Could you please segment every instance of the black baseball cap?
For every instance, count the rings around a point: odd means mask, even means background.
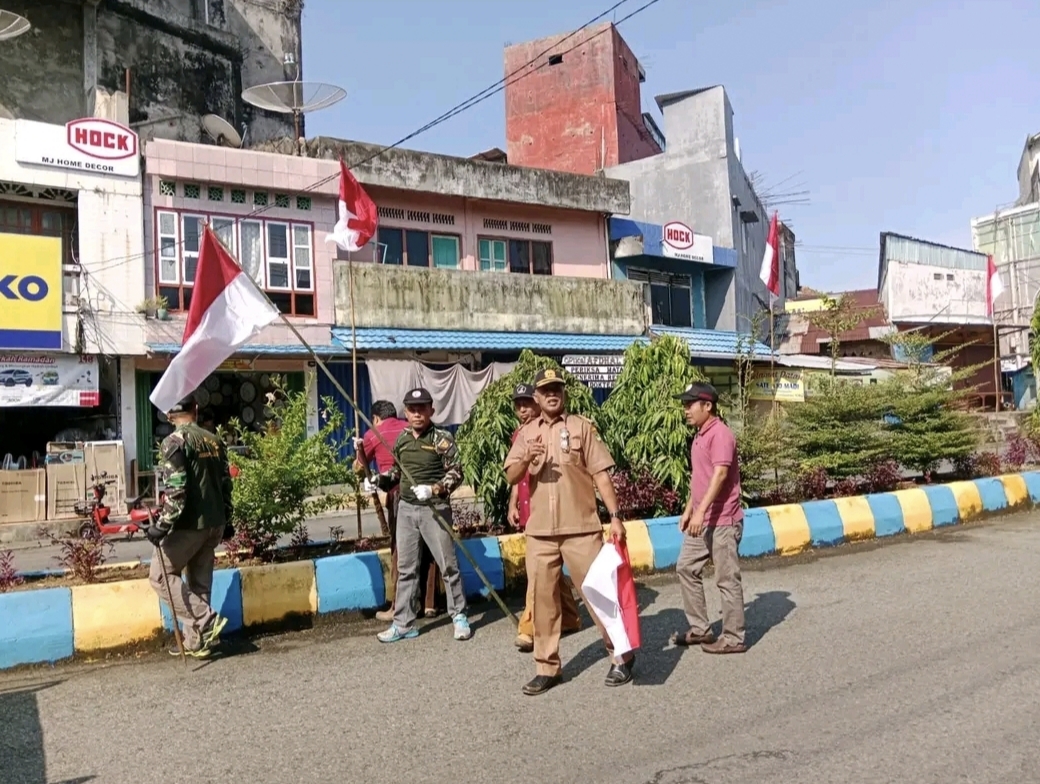
[[[433,399],[429,391],[422,387],[418,387],[410,390],[405,394],[404,405],[414,405],[433,404]]]
[[[516,386],[513,391],[512,399],[516,401],[534,398],[535,387],[533,385],[521,383]]]
[[[541,389],[546,387],[559,385],[561,386],[565,385],[565,380],[561,371],[552,368],[548,368],[539,371],[536,373],[533,386],[537,389]]]
[[[719,398],[716,390],[711,384],[700,382],[696,382],[689,385],[680,394],[675,396],[676,399],[684,403],[698,401],[717,403]]]
[[[197,407],[197,403],[193,393],[179,400],[166,414],[191,413],[195,411]]]

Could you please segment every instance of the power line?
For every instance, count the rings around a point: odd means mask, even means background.
[[[393,143],[359,160],[347,164],[350,169],[363,165],[491,98],[522,79],[548,66],[547,54],[564,55],[588,43],[604,31],[586,38],[562,52],[557,51],[558,47],[632,0],[620,0],[613,5],[561,39],[498,81],[448,110],[438,117]],[[105,259],[98,263],[91,272],[98,273],[120,262],[155,256],[155,248],[139,254]],[[619,25],[657,4],[661,0],[649,0],[613,24]],[[338,178],[338,173],[321,179],[303,189],[304,193],[313,191]],[[236,220],[247,220],[260,215],[273,208],[272,203],[244,215],[234,216]],[[527,70],[539,60],[543,61],[532,70]],[[183,239],[175,245],[182,245]]]

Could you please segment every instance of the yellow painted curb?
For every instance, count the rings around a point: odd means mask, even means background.
[[[317,613],[317,591],[313,561],[303,561],[244,568],[240,571],[242,596],[243,622],[246,627],[280,621],[291,614],[304,615]]]
[[[1018,474],[998,476],[1003,485],[1009,508],[1029,503],[1031,500],[1024,477]]]
[[[954,496],[962,523],[982,513],[983,507],[980,491],[974,481],[956,481],[947,484]]]
[[[811,542],[811,535],[809,525],[804,510],[800,504],[785,504],[765,508],[773,530],[777,553],[784,555],[790,555],[799,553],[809,547]]]
[[[933,529],[933,518],[931,506],[927,495],[923,489],[916,488],[897,490],[892,493],[897,499],[901,507],[906,533],[919,533]]]
[[[519,534],[500,535],[498,539],[501,555],[505,582],[507,586],[519,585],[526,582],[526,539],[525,534]]]
[[[653,570],[653,548],[646,523],[640,520],[628,520],[624,522],[626,530],[626,539],[630,562],[633,572],[648,572]],[[603,529],[604,533],[604,541],[609,541],[609,525],[605,525]]]
[[[876,530],[873,512],[865,496],[854,496],[833,499],[842,522],[844,538],[848,541],[871,539],[875,537]]]
[[[71,587],[72,599],[74,647],[77,652],[88,652],[121,647],[152,638],[163,629],[158,597],[146,579],[133,580]]]

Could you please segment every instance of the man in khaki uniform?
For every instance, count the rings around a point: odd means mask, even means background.
[[[540,695],[562,682],[559,649],[562,619],[560,588],[561,569],[565,563],[575,585],[581,587],[590,566],[603,546],[602,526],[597,513],[596,490],[610,513],[610,533],[624,541],[625,528],[618,514],[618,504],[609,471],[615,464],[594,425],[583,417],[566,413],[565,382],[558,372],[547,368],[535,376],[535,400],[542,413],[522,428],[505,459],[505,472],[509,484],[515,486],[527,475],[530,486],[530,515],[525,533],[527,575],[533,589],[534,652],[537,676],[522,688],[526,695]],[[612,660],[605,685],[619,686],[632,681],[633,653],[618,660],[613,658],[610,640],[598,618],[592,613]]]

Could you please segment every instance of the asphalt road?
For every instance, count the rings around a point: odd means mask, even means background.
[[[0,545],[0,551],[8,549],[12,550],[15,567],[22,572],[33,572],[60,568],[56,558],[60,552],[60,548],[40,541]],[[326,540],[332,538],[330,531],[335,527],[342,529],[342,537],[352,539],[357,537],[357,518],[354,509],[332,513],[313,518],[307,522],[311,540]],[[138,533],[130,542],[120,536],[107,538],[113,547],[107,557],[107,563],[131,562],[152,557],[153,547]],[[370,508],[362,510],[362,530],[365,537],[376,537],[381,535],[379,523],[375,512]],[[457,506],[469,509],[475,506],[471,499],[456,501]],[[289,535],[278,540],[280,545],[288,545],[292,539]]]
[[[108,784],[193,784],[233,780],[256,782],[594,782],[598,784],[932,784],[1034,782],[1040,767],[1040,614],[1036,588],[1040,562],[1040,516],[1021,515],[998,522],[782,566],[744,574],[751,649],[745,656],[718,657],[667,647],[667,635],[683,623],[676,583],[657,578],[642,591],[644,644],[634,685],[612,690],[601,684],[606,668],[591,630],[564,640],[567,683],[540,698],[522,697],[519,686],[534,673],[530,659],[511,648],[513,630],[501,618],[478,619],[474,640],[457,644],[439,622],[415,640],[382,647],[373,639],[374,625],[335,626],[260,640],[257,648],[186,671],[178,661],[156,657],[104,666],[78,665],[0,677],[0,777],[7,784],[98,781]]]

